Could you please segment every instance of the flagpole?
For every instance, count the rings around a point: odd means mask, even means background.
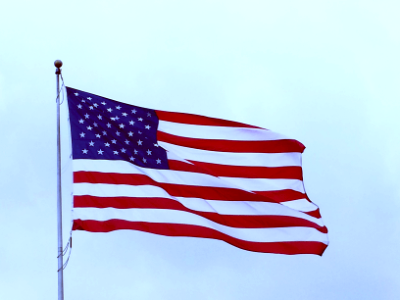
[[[55,75],[56,73],[57,96],[56,100],[57,108],[57,213],[58,235],[58,300],[64,300],[63,274],[63,250],[62,227],[62,210],[61,177],[61,152],[60,129],[60,93],[59,82],[61,71],[61,66],[63,65],[61,60],[56,60],[54,63],[56,70]]]

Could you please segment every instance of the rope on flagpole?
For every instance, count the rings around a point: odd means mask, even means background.
[[[64,79],[62,76],[61,69],[59,69],[60,71],[61,72],[57,75],[60,75],[62,84],[61,85],[61,86],[57,92],[56,102],[58,103],[58,99],[60,98],[60,94],[62,94],[62,98],[61,96],[62,101],[57,105],[60,105],[64,103],[65,96],[64,95],[64,90],[65,86]]]
[[[65,86],[64,80],[62,74],[63,73],[60,73],[61,81],[62,81],[62,85],[60,89],[62,94],[62,98],[61,98],[62,100],[59,105],[62,105],[64,102],[65,98],[65,94],[64,90]]]
[[[63,100],[59,103],[59,105],[63,104],[65,97],[64,91],[65,85],[64,80],[60,69],[60,74],[59,74],[61,78],[62,83],[61,87],[58,91],[56,99],[56,102],[57,104],[60,97],[60,93],[62,95],[61,99]]]
[[[72,248],[72,236],[70,236],[70,239],[67,245],[69,246],[69,251],[68,256],[63,266],[63,270],[67,267],[69,260],[71,256]],[[72,229],[70,230],[72,231]],[[72,234],[72,232],[70,233]]]
[[[68,256],[65,262],[62,267],[58,270],[59,272],[62,268],[63,270],[67,267],[70,257],[71,257],[72,247],[72,227],[71,229],[71,235],[67,244],[62,254],[62,256],[66,256],[65,255],[68,251]]]
[[[64,102],[65,100],[65,91],[64,93],[65,83],[62,74],[61,69],[62,63],[60,60],[57,66],[57,62],[56,60],[55,65],[57,67],[56,74],[60,76],[61,77],[61,81],[62,83],[60,88],[58,87],[56,102],[60,107]],[[67,267],[71,255],[72,249],[72,239],[73,219],[72,221],[69,239],[66,245],[63,250],[59,254],[57,257],[58,258],[65,256],[68,251],[68,256],[65,262],[58,270],[57,272],[59,272]],[[60,100],[60,96],[61,94],[61,98]]]

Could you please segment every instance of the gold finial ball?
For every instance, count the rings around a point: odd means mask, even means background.
[[[61,68],[61,67],[63,64],[61,60],[56,60],[54,63],[55,67],[57,68]]]

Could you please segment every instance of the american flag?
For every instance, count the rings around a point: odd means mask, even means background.
[[[74,186],[74,214],[73,229],[94,232],[106,232],[123,229],[136,230],[169,236],[201,237],[222,240],[232,245],[249,251],[288,254],[322,254],[328,244],[327,229],[324,225],[317,206],[310,201],[305,191],[302,178],[301,155],[305,148],[301,143],[266,129],[241,123],[191,114],[160,111],[130,105],[75,89],[67,87],[72,142]]]

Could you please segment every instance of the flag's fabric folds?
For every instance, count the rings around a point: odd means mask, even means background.
[[[107,232],[120,229],[137,230],[170,236],[202,237],[222,240],[235,246],[250,251],[287,254],[322,254],[328,244],[327,229],[324,225],[317,206],[310,201],[305,191],[302,178],[301,155],[305,147],[299,142],[266,129],[236,122],[189,114],[152,110],[126,104],[71,88],[67,88],[72,140],[74,178],[74,229],[95,232]]]

